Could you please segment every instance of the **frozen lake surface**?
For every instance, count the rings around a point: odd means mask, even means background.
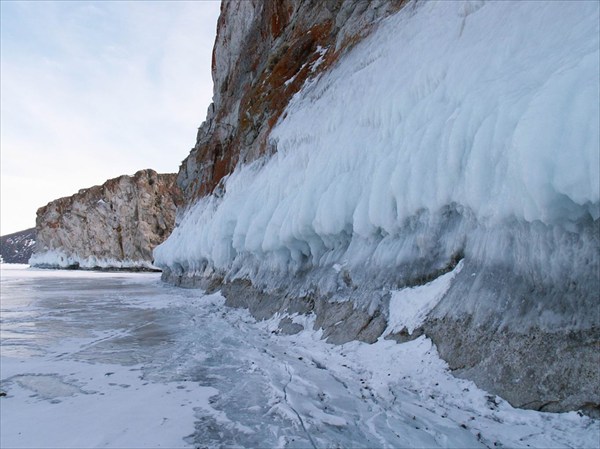
[[[477,388],[473,383],[453,377],[427,337],[400,345],[383,339],[372,345],[356,342],[334,347],[320,340],[320,332],[308,330],[292,336],[275,335],[279,318],[257,323],[246,311],[227,308],[220,294],[205,296],[200,290],[184,290],[161,284],[159,274],[137,274],[35,270],[20,266],[1,265],[1,347],[0,447],[264,447],[317,448],[350,447],[459,447],[597,447],[600,441],[600,423],[574,412],[555,414],[513,409],[508,403]],[[293,318],[312,329],[310,316]]]

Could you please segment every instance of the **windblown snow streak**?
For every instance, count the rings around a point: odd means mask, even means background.
[[[599,6],[597,2],[425,2],[408,6],[385,21],[329,71],[308,82],[292,100],[270,137],[278,152],[270,159],[239,167],[225,182],[224,194],[208,196],[190,207],[169,239],[155,250],[155,262],[166,269],[166,277],[214,275],[249,279],[257,286],[300,293],[314,292],[355,300],[358,306],[373,305],[369,291],[380,291],[385,314],[386,290],[424,283],[453,268],[462,257],[465,264],[422,328],[431,335],[449,364],[492,391],[499,391],[516,405],[553,410],[600,405],[597,386],[598,294],[600,200],[599,101]],[[542,354],[552,347],[553,356]]]

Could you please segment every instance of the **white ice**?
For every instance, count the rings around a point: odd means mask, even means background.
[[[321,341],[321,331],[312,331],[313,316],[295,316],[291,318],[308,329],[292,336],[277,335],[279,317],[258,323],[244,310],[228,309],[219,293],[206,296],[199,291],[178,289],[161,284],[156,274],[126,274],[15,269],[2,270],[2,345],[0,372],[1,385],[0,410],[0,447],[294,447],[595,447],[600,437],[600,422],[575,413],[552,414],[513,409],[508,403],[477,388],[472,382],[453,378],[429,339],[422,337],[402,345],[382,338],[373,345],[357,342],[336,346]]]
[[[582,217],[600,217],[599,77],[599,3],[594,1],[510,2],[432,1],[413,3],[385,21],[329,71],[308,84],[291,100],[284,116],[271,135],[279,151],[268,160],[240,167],[227,179],[223,198],[207,197],[188,209],[170,238],[154,251],[157,264],[189,272],[202,271],[206,265],[227,270],[249,254],[276,271],[309,260],[315,266],[342,262],[348,242],[359,263],[392,265],[403,257],[402,232],[411,227],[409,218],[429,213],[433,220],[444,206],[451,205],[486,229],[513,220],[566,226]],[[360,249],[381,238],[400,238],[398,245],[383,244],[375,252]],[[426,253],[428,243],[416,234],[414,245]],[[483,236],[481,246],[493,247]]]
[[[112,269],[116,268],[123,269],[142,269],[157,270],[158,268],[148,261],[144,260],[136,260],[126,259],[120,260],[92,255],[84,257],[77,254],[68,254],[66,250],[57,249],[52,250],[37,252],[32,255],[29,261],[30,266],[58,268],[67,268],[75,266],[85,269]]]

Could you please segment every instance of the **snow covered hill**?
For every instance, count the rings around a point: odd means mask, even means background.
[[[319,46],[319,58],[308,64],[313,74],[292,97],[274,128],[268,132],[268,141],[275,154],[237,165],[213,193],[187,205],[171,237],[154,251],[156,263],[165,269],[164,279],[181,284],[228,288],[235,296],[253,289],[263,305],[259,315],[293,310],[324,315],[317,323],[343,339],[359,337],[369,327],[368,340],[380,336],[391,316],[398,322],[414,322],[414,317],[401,318],[415,309],[426,312],[415,326],[400,328],[388,338],[407,339],[426,333],[455,372],[522,407],[554,411],[583,408],[592,413],[600,412],[598,341],[600,337],[600,281],[599,4],[595,2],[409,2],[400,11],[373,26],[373,31],[323,71],[318,66],[340,48]],[[454,274],[442,294],[425,300],[432,308],[415,307],[413,295],[395,293],[428,283],[453,270]],[[182,166],[179,180],[189,177],[189,166]],[[399,298],[413,298],[406,305]]]
[[[6,235],[0,237],[0,262],[4,263],[27,264],[33,252],[36,241],[36,232],[34,227],[33,228]]]

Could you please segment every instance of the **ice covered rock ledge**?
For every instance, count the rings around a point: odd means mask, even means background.
[[[36,222],[37,240],[34,253],[29,262],[31,266],[51,268],[112,269],[135,270],[158,270],[153,264],[152,250],[169,235],[174,226],[176,209],[181,202],[182,196],[174,174],[159,174],[151,169],[137,171],[132,177],[126,175],[107,181],[101,185],[81,190],[73,196],[58,199],[39,209]]]
[[[380,23],[372,22],[373,31],[340,57],[339,44],[318,46],[319,58],[311,62],[314,72],[289,99],[274,128],[261,131],[274,154],[247,150],[245,157],[214,191],[187,205],[172,236],[155,250],[156,263],[164,268],[164,278],[177,284],[222,289],[231,305],[246,305],[258,318],[279,312],[317,313],[317,324],[334,343],[356,338],[372,341],[382,335],[401,340],[425,333],[432,338],[452,369],[517,406],[552,411],[580,409],[599,413],[600,269],[599,6],[598,2],[411,2]],[[390,320],[414,309],[395,292],[424,285],[452,271],[452,280],[414,327],[390,329]],[[219,128],[214,125],[216,103],[203,128],[202,142],[221,139]],[[178,177],[189,191],[194,170],[207,165],[192,165],[190,157]],[[223,67],[219,58],[236,61],[236,46],[228,55],[217,37],[215,68]],[[230,12],[220,19],[219,30],[243,18]],[[237,104],[231,114],[252,120],[252,111]],[[214,98],[240,93],[225,83]],[[259,20],[253,15],[245,29],[250,30]],[[237,129],[234,120],[227,129]]]

